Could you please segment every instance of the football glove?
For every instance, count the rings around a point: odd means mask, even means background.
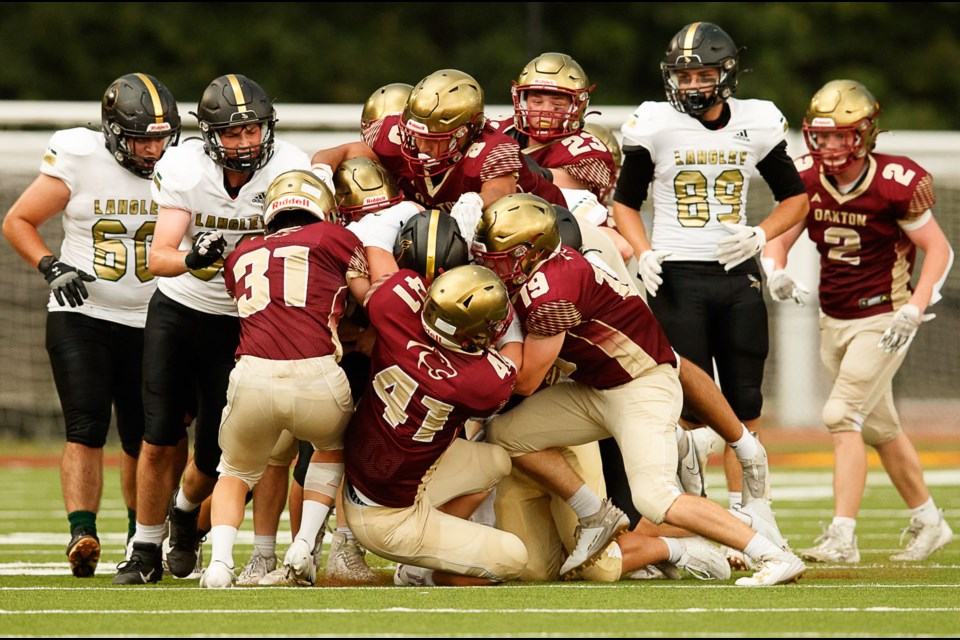
[[[479,194],[475,192],[466,192],[460,196],[450,211],[450,215],[456,220],[460,232],[468,247],[472,245],[473,240],[476,234],[476,228],[483,213],[483,202]]]
[[[321,181],[330,190],[331,194],[336,194],[336,188],[333,181],[333,170],[330,165],[322,163],[316,163],[311,166],[311,170]]]
[[[804,306],[805,302],[803,296],[809,294],[809,290],[803,284],[793,279],[784,269],[776,269],[769,277],[767,281],[767,286],[772,298],[779,303],[791,299],[799,306]]]
[[[82,306],[84,299],[88,298],[88,293],[84,283],[96,280],[95,276],[86,273],[68,264],[62,262],[53,256],[43,256],[38,265],[38,270],[43,274],[59,305],[73,307]]]
[[[877,346],[887,353],[898,352],[907,348],[922,323],[934,319],[936,314],[921,314],[919,308],[912,304],[905,304],[895,313],[890,325],[883,334]]]
[[[724,222],[722,226],[724,230],[731,234],[729,237],[723,238],[719,241],[716,256],[720,263],[724,265],[726,272],[757,254],[763,249],[766,243],[766,234],[760,226],[753,227]]]
[[[226,247],[226,240],[220,230],[198,232],[193,238],[193,246],[191,250],[185,257],[184,261],[188,269],[192,271],[208,267],[222,257]]]
[[[661,276],[662,270],[662,262],[673,253],[670,251],[649,249],[641,253],[639,261],[639,275],[649,295],[655,297],[659,288],[663,281]]]

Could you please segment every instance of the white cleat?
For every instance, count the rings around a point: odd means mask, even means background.
[[[243,586],[251,586],[260,584],[260,581],[269,573],[275,570],[277,566],[277,559],[275,555],[267,557],[261,555],[255,547],[245,568],[241,573],[237,580],[237,584]]]
[[[907,535],[912,536],[904,550],[891,556],[892,561],[919,561],[923,560],[952,541],[953,537],[952,530],[944,518],[941,509],[939,523],[933,524],[923,524],[912,517],[909,526],[901,532],[901,544]]]
[[[347,582],[365,584],[377,582],[377,576],[367,564],[365,558],[366,552],[359,544],[358,540],[353,537],[347,538],[342,532],[333,532],[325,572],[325,578]]]
[[[285,555],[283,565],[265,576],[260,580],[259,584],[267,586],[311,586],[315,583],[316,575],[316,568],[313,561],[312,548],[305,540],[298,538],[291,544]]]
[[[566,580],[574,576],[576,570],[588,567],[603,551],[611,541],[615,540],[629,528],[629,518],[608,499],[604,499],[598,512],[580,521],[577,527],[575,547],[561,568],[560,573],[561,577]]]
[[[802,560],[793,553],[784,552],[779,554],[766,556],[757,561],[756,570],[753,575],[737,579],[735,585],[750,587],[764,587],[797,582],[808,569]]]
[[[201,588],[214,589],[234,588],[236,579],[233,567],[229,567],[223,561],[212,561],[207,569],[202,572],[199,585]]]
[[[754,500],[770,501],[770,487],[768,457],[765,449],[755,436],[758,452],[754,457],[747,460],[740,460],[742,471],[742,489],[743,503],[747,504]]]
[[[652,565],[648,565],[627,574],[623,578],[635,580],[653,580],[662,579],[666,577],[665,575],[658,566]]]
[[[694,577],[701,580],[726,580],[730,578],[731,572],[730,566],[722,550],[717,546],[698,536],[677,539],[685,549],[676,564],[678,568],[684,569]]]
[[[684,492],[702,497],[706,496],[705,488],[704,471],[699,461],[692,433],[677,425],[679,437],[677,444],[678,450],[678,467],[677,472],[678,480]]]
[[[764,499],[753,499],[747,504],[729,509],[733,515],[750,526],[753,530],[766,538],[785,551],[792,551],[787,541],[781,534],[769,501]]]
[[[857,538],[851,532],[847,533],[837,525],[832,524],[824,529],[822,535],[814,540],[815,546],[801,551],[801,557],[806,561],[825,563],[860,563],[860,556],[857,544]]]
[[[393,577],[394,584],[398,586],[427,586],[427,574],[432,570],[412,565],[404,564],[398,564]]]

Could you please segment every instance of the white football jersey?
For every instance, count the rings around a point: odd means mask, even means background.
[[[624,147],[641,146],[649,151],[655,166],[652,187],[654,213],[651,243],[655,249],[673,251],[668,260],[715,261],[718,241],[730,234],[719,224],[725,222],[745,224],[748,187],[757,170],[757,164],[786,137],[788,126],[786,119],[772,102],[760,100],[739,100],[727,99],[731,112],[730,122],[717,132],[709,130],[693,117],[679,112],[667,102],[646,102],[640,105],[622,128]]]
[[[191,139],[168,151],[158,163],[153,183],[153,196],[159,207],[185,210],[191,213],[190,223],[178,248],[189,251],[192,247],[194,234],[220,228],[227,243],[223,258],[206,268],[171,277],[160,278],[159,288],[168,297],[192,309],[216,315],[237,315],[236,303],[226,290],[222,272],[223,261],[244,237],[263,234],[262,205],[269,186],[279,174],[295,169],[310,170],[310,160],[304,152],[290,144],[275,139],[273,157],[242,187],[236,199],[230,197],[224,186],[223,169],[204,152],[202,139]]]
[[[40,172],[63,181],[71,192],[62,220],[64,236],[59,255],[61,261],[96,277],[96,281],[85,283],[89,296],[80,307],[60,306],[52,293],[48,302],[48,311],[69,311],[138,328],[144,327],[149,300],[156,288],[156,279],[148,269],[148,249],[156,222],[158,208],[151,198],[151,181],[136,176],[119,165],[106,148],[103,133],[83,128],[74,128],[54,132],[40,166]]]

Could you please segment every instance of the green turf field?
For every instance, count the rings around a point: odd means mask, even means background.
[[[126,514],[119,496],[117,468],[109,469],[99,526],[105,550],[96,577],[81,581],[70,576],[63,550],[68,538],[56,468],[0,465],[0,484],[4,489],[0,517],[0,636],[249,636],[411,637],[492,636],[553,637],[691,636],[808,637],[833,636],[960,636],[960,539],[922,563],[897,565],[887,559],[899,546],[899,530],[907,524],[907,512],[882,472],[872,467],[857,532],[863,561],[857,566],[813,566],[798,585],[750,590],[728,583],[700,582],[688,576],[681,581],[624,581],[618,584],[558,583],[477,588],[420,588],[391,586],[392,564],[374,559],[370,561],[383,572],[384,586],[356,588],[330,586],[307,589],[239,588],[227,591],[200,590],[196,580],[177,580],[167,576],[156,586],[112,587],[113,566],[122,559]],[[809,546],[832,515],[829,468],[773,467],[775,507],[782,530],[795,549]],[[926,477],[937,500],[956,530],[960,524],[960,470],[928,467]],[[234,553],[239,572],[253,547],[249,511]],[[707,476],[712,497],[725,502],[719,474]],[[284,519],[278,552],[282,554],[290,535]]]

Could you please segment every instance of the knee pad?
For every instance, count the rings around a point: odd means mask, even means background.
[[[311,462],[307,470],[304,485],[304,490],[316,492],[334,499],[338,490],[344,473],[344,463],[317,463]]]
[[[848,402],[835,398],[829,398],[824,405],[822,412],[822,419],[829,432],[857,431],[861,431],[862,423],[862,416],[855,412]]]
[[[108,424],[97,424],[89,420],[85,420],[80,424],[69,425],[66,430],[66,442],[73,443],[96,449],[101,449],[105,446],[108,428]]]

